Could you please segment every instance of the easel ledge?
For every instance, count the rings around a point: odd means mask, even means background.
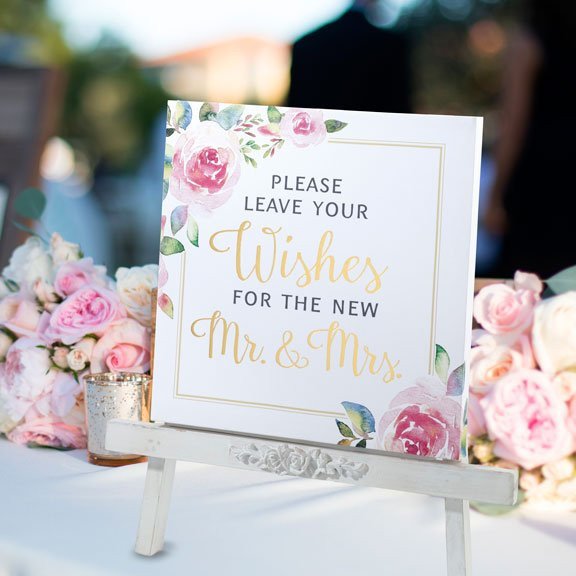
[[[199,429],[183,428],[160,424],[115,420],[108,424],[106,448],[114,451],[149,456],[149,462],[135,551],[142,555],[151,556],[162,550],[174,475],[176,460],[272,472],[279,474],[336,481],[342,483],[430,495],[445,498],[448,576],[468,576],[470,572],[470,541],[468,507],[469,500],[493,504],[511,505],[516,502],[518,490],[518,475],[516,471],[493,467],[475,466],[458,462],[438,461],[366,449],[362,450],[326,445],[319,445],[274,439],[267,439]]]

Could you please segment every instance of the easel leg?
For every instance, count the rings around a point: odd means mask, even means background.
[[[176,460],[150,457],[148,463],[147,473],[138,531],[135,549],[136,553],[147,556],[151,556],[162,550],[172,490]]]
[[[469,502],[464,500],[445,498],[446,527],[447,563],[447,572],[448,576],[471,576],[470,532],[469,509]]]

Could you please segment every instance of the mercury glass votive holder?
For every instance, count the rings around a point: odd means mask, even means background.
[[[113,419],[121,419],[137,421],[149,421],[151,376],[143,374],[119,372],[120,373],[109,373],[89,374],[84,377],[88,454],[88,460],[94,464],[106,466],[119,466],[146,461],[146,457],[140,455],[126,454],[105,450],[106,431],[108,422]]]

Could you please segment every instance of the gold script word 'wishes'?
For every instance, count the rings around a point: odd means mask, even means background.
[[[252,255],[247,257],[244,248],[246,238],[253,224],[247,220],[242,222],[238,228],[221,230],[212,234],[209,241],[210,248],[217,253],[226,253],[232,250],[235,256],[235,269],[237,277],[243,281],[255,276],[260,283],[267,284],[278,272],[283,279],[294,277],[297,287],[303,288],[322,278],[323,273],[332,284],[341,280],[353,284],[365,279],[364,291],[372,295],[382,288],[382,277],[387,272],[388,266],[379,271],[369,257],[348,256],[339,266],[334,256],[329,253],[334,240],[334,233],[329,230],[325,231],[320,238],[314,259],[309,261],[300,250],[291,255],[289,249],[280,247],[281,241],[280,233],[282,228],[273,229],[265,226],[261,228],[262,238],[266,244],[258,243]],[[286,235],[284,241],[287,247],[294,238],[290,235]]]

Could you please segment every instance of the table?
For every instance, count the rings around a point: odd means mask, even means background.
[[[179,462],[177,472],[164,552],[153,558],[142,558],[132,552],[144,482],[145,464],[109,469],[87,464],[85,451],[62,452],[21,447],[0,438],[0,576],[132,576],[192,574],[202,576],[296,576],[353,576],[379,574],[390,576],[417,574],[445,576],[443,499],[294,478],[278,477],[261,472],[237,470]],[[531,512],[525,511],[495,518],[472,513],[472,549],[475,576],[570,574],[576,565],[576,514]]]

